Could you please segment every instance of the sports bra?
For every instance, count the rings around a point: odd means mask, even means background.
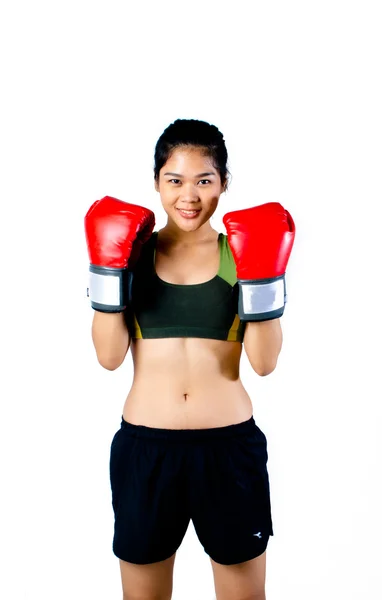
[[[237,313],[238,307],[238,286],[235,262],[226,235],[219,232],[218,241],[220,253],[220,261],[218,273],[209,281],[197,284],[173,284],[160,279],[155,270],[155,257],[158,232],[154,231],[148,241],[143,245],[140,256],[130,275],[128,286],[128,304],[125,316],[130,336],[135,339],[177,337],[194,337],[243,342],[245,322],[241,321]]]

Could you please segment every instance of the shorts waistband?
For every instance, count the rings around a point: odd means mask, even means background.
[[[246,421],[221,427],[200,429],[171,429],[155,428],[142,425],[133,424],[125,420],[122,415],[121,427],[127,434],[135,437],[150,438],[179,441],[188,441],[204,439],[226,438],[239,435],[246,435],[252,433],[257,427],[253,416]]]

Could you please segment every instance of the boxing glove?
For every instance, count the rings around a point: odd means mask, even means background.
[[[139,257],[142,246],[150,237],[155,225],[155,217],[152,211],[141,206],[122,201],[112,197],[106,196],[92,204],[85,216],[85,232],[90,262],[88,295],[90,299],[92,308],[101,312],[121,312],[126,309],[128,293],[129,275]]]
[[[289,212],[276,202],[272,202],[250,208],[231,212],[224,215],[223,222],[227,230],[228,241],[233,254],[236,266],[239,290],[238,313],[240,319],[244,321],[263,321],[278,318],[283,314],[287,298],[286,294],[285,273],[295,236],[295,225]]]

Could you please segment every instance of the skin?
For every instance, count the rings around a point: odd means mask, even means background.
[[[243,344],[219,340],[196,338],[131,339],[131,351],[134,364],[134,379],[123,409],[124,418],[132,423],[161,428],[212,428],[241,422],[249,419],[252,414],[252,403],[239,378],[239,363]],[[159,173],[159,180],[154,183],[167,217],[167,224],[158,233],[155,267],[158,276],[166,282],[179,284],[193,284],[207,281],[216,275],[219,263],[218,234],[211,226],[210,219],[217,207],[219,198],[225,187],[210,158],[197,149],[188,148],[175,150]],[[179,213],[178,208],[191,209],[200,207],[199,217],[191,220],[184,219]],[[207,172],[213,174],[201,177],[197,175]],[[177,173],[177,177],[165,173]]]
[[[247,323],[243,344],[218,340],[195,338],[130,339],[121,314],[103,314],[95,311],[92,334],[99,362],[107,369],[114,370],[122,363],[130,346],[134,367],[134,379],[123,408],[123,415],[126,421],[139,425],[171,429],[220,427],[248,420],[253,415],[252,402],[240,379],[239,368],[241,353],[244,346],[252,367],[259,376],[267,375],[274,370],[281,347],[282,337],[279,319],[261,323]],[[210,158],[196,148],[178,148],[170,157],[160,172],[155,187],[167,216],[167,224],[159,231],[155,264],[157,275],[166,282],[178,284],[194,284],[208,281],[216,275],[219,263],[218,234],[211,226],[210,219],[217,207],[220,195],[226,188]],[[265,600],[266,552],[254,559],[235,565],[221,565],[211,559],[217,600]],[[136,565],[119,559],[124,599],[171,600],[175,553],[166,560],[148,565]],[[186,220],[178,213],[179,206],[186,209],[202,208],[197,219]],[[178,175],[166,175],[169,171]],[[211,175],[198,176],[207,172]]]

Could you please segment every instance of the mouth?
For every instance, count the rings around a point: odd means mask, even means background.
[[[201,209],[193,210],[186,210],[177,208],[179,214],[185,218],[195,218],[201,211]]]

